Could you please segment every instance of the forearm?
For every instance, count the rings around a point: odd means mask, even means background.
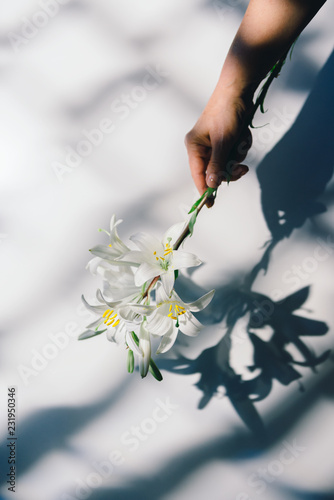
[[[278,60],[285,55],[297,37],[325,2],[325,0],[250,0],[248,8],[226,58],[218,83],[198,121],[186,137],[186,144],[191,172],[198,191],[202,194],[208,187],[216,189],[223,180],[236,180],[246,173],[248,168],[242,164],[251,145],[251,134],[248,125],[254,111],[253,96],[258,86]]]
[[[218,91],[230,92],[235,95],[245,96],[245,98],[252,98],[254,92],[262,80],[280,57],[284,55],[301,32],[325,2],[325,0],[251,0],[241,24],[232,44],[224,64],[217,86]]]

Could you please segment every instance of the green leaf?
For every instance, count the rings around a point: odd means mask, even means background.
[[[87,330],[79,335],[78,340],[83,340],[94,337],[101,334],[107,330],[108,329],[105,329],[103,330],[98,331],[94,330]]]
[[[260,90],[256,99],[255,104],[253,108],[253,111],[249,119],[249,126],[252,128],[256,128],[253,124],[253,120],[256,111],[258,107],[262,113],[265,113],[264,102],[270,86],[274,79],[278,77],[284,64],[285,64],[289,51],[287,51],[274,65],[267,75],[264,83]],[[290,50],[290,60],[292,55],[292,54],[297,38],[293,43]]]
[[[216,194],[214,193],[218,190],[215,188],[207,188],[207,189],[204,194],[207,194],[208,196],[209,197]]]
[[[206,197],[211,197],[216,192],[216,188],[207,188],[207,189],[203,194],[193,205],[189,211],[188,214],[190,214],[195,211],[195,210],[201,202],[206,194],[208,196]]]
[[[188,214],[191,214],[198,206],[203,199],[205,195],[206,191],[193,205],[189,211]]]
[[[134,369],[134,355],[132,350],[130,348],[128,352],[127,363],[127,368],[129,373],[133,373]]]
[[[163,380],[163,377],[160,371],[154,361],[152,359],[150,360],[149,369],[150,372],[156,380],[161,381]]]

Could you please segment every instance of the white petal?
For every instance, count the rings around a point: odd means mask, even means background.
[[[150,335],[143,324],[142,323],[140,330],[139,345],[143,353],[143,355],[140,360],[140,372],[142,377],[145,377],[147,374],[151,357],[151,344]]]
[[[114,215],[113,215],[110,222],[110,241],[112,246],[111,248],[120,255],[128,251],[129,251],[129,249],[122,241],[119,237],[117,231],[116,226],[120,224],[123,221],[121,220],[116,221],[116,219]]]
[[[173,246],[173,245],[181,234],[184,228],[185,228],[186,222],[183,222],[185,221],[175,224],[168,229],[164,235],[162,240],[164,245],[168,242],[168,238],[172,238],[170,245]]]
[[[146,261],[147,261],[147,252],[146,252],[134,250],[126,253],[122,256],[122,260],[123,259],[126,261],[130,261],[135,263],[140,264]]]
[[[190,310],[190,311],[197,312],[205,308],[211,301],[214,295],[215,291],[214,289],[212,290],[195,301],[186,305],[186,308]]]
[[[120,257],[114,253],[112,253],[112,249],[109,247],[105,245],[98,245],[89,250],[91,253],[101,258],[102,259],[106,259],[110,265],[117,266],[117,267],[122,266],[137,266],[139,265],[135,262],[131,262],[122,260],[115,260]]]
[[[177,337],[178,329],[172,324],[170,329],[168,333],[164,335],[156,352],[156,354],[159,354],[164,353],[170,349],[173,345],[174,344]]]
[[[180,250],[178,250],[173,252],[173,263],[174,269],[178,269],[192,267],[200,265],[202,262],[198,259],[196,255]]]
[[[147,281],[151,280],[155,277],[159,275],[159,267],[145,262],[146,263],[142,263],[138,269],[135,274],[135,283],[138,287],[142,285]]]
[[[110,224],[110,232],[112,233],[117,225],[123,222],[120,218],[116,223],[116,216],[114,213],[111,217]]]
[[[93,257],[87,264],[86,267],[93,275],[97,274],[98,267],[99,267],[102,261],[101,258],[97,257]]]
[[[122,306],[117,310],[117,313],[119,317],[127,322],[132,322],[134,319],[136,314],[126,305]]]
[[[101,323],[103,322],[103,319],[100,317],[85,327],[88,329],[92,329],[96,327]]]
[[[98,331],[88,329],[88,330],[85,331],[78,336],[78,340],[83,340],[94,337],[104,332],[96,332]]]
[[[134,287],[122,287],[116,283],[113,286],[105,280],[103,282],[103,294],[106,300],[115,301],[130,302],[135,296],[139,295],[139,291],[137,287],[133,286]]]
[[[151,235],[149,235],[145,233],[140,232],[130,237],[130,240],[134,242],[138,247],[141,251],[151,253],[153,254],[154,251],[162,251],[162,253],[164,249],[162,243],[155,237]]]
[[[170,271],[165,272],[167,273],[161,274],[161,280],[166,293],[168,296],[169,297],[172,291],[174,284],[174,271],[172,270]]]
[[[138,304],[129,303],[125,305],[132,311],[138,314],[145,315],[150,315],[154,312],[156,311],[156,306],[152,305],[151,307],[150,305]],[[120,311],[120,313],[122,309],[121,307]]]
[[[139,348],[133,338],[132,334],[129,332],[127,332],[126,337],[126,342],[131,350],[140,356],[143,356],[143,352],[140,347]]]
[[[114,309],[122,303],[122,301],[107,301],[103,296],[100,290],[98,289],[96,293],[97,300],[110,308]],[[106,309],[104,305],[104,309]]]
[[[99,305],[94,306],[89,304],[86,300],[84,296],[82,294],[82,297],[81,297],[84,304],[87,309],[92,311],[97,314],[103,314],[107,307]]]
[[[109,328],[106,333],[106,335],[107,339],[111,342],[116,342],[115,335],[115,329],[111,329]]]
[[[163,302],[165,302],[169,300],[169,297],[166,292],[161,282],[159,282],[157,283],[156,292],[156,303],[159,304]]]
[[[122,320],[118,325],[118,326],[112,328],[112,330],[114,330],[113,338],[115,342],[119,345],[123,344],[125,343],[125,339],[127,332],[127,330],[124,322]]]
[[[91,249],[89,250],[92,254],[104,259],[112,260],[120,256],[119,255],[119,254],[112,249],[112,248],[107,245],[105,245],[99,244],[101,245],[97,245]]]
[[[202,327],[202,324],[190,313],[178,317],[180,318],[179,319],[179,327],[180,331],[186,335],[191,336],[197,336]]]
[[[149,330],[152,334],[162,336],[166,334],[170,329],[173,322],[174,321],[170,318],[161,314],[158,313],[148,318],[148,328]]]

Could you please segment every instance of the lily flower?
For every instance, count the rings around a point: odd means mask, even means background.
[[[156,292],[156,305],[154,306],[139,304],[127,304],[131,311],[147,315],[147,330],[153,335],[161,336],[162,338],[156,354],[164,353],[169,350],[173,345],[176,339],[179,330],[186,335],[191,336],[196,336],[202,327],[202,325],[191,312],[197,312],[205,308],[212,300],[215,290],[212,290],[195,301],[190,303],[184,303],[173,289],[171,295],[167,294],[163,286],[158,282]]]
[[[123,341],[130,342],[132,346],[130,330],[133,330],[133,324],[138,322],[139,315],[131,310],[129,306],[125,305],[123,301],[109,302],[105,300],[100,290],[97,290],[97,299],[100,304],[92,305],[87,302],[84,296],[82,296],[82,300],[86,308],[97,314],[99,316],[94,322],[87,326],[87,329],[83,333],[79,335],[79,340],[82,340],[96,336],[105,332],[108,340],[119,344]]]
[[[101,244],[94,247],[90,250],[92,254],[102,259],[113,262],[116,259],[120,258],[122,255],[130,250],[123,242],[118,236],[117,227],[123,220],[116,220],[116,216],[112,215],[110,222],[110,232],[103,230],[99,230],[105,232],[109,237],[110,241],[109,245]]]
[[[135,272],[134,281],[137,286],[141,286],[148,281],[160,275],[163,286],[167,294],[170,295],[173,289],[175,277],[174,271],[183,268],[197,266],[202,263],[195,255],[181,250],[173,250],[171,232],[175,232],[175,227],[179,227],[179,225],[172,227],[166,234],[162,241],[150,235],[143,233],[138,233],[130,238],[140,250],[131,251],[123,256],[124,261],[129,261],[140,266]]]
[[[125,253],[131,251],[122,241],[119,237],[117,231],[117,227],[123,220],[116,221],[115,215],[112,215],[110,223],[110,232],[104,231],[109,237],[110,241],[109,245],[98,245],[89,250],[96,256],[88,262],[87,267],[93,275],[102,277],[103,281],[103,295],[109,300],[114,301],[125,300],[126,302],[131,301],[133,297],[140,294],[141,289],[136,286],[134,280],[134,271],[129,265],[117,260]]]

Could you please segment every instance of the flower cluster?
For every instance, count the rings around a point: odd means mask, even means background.
[[[172,226],[161,240],[143,233],[134,234],[130,239],[137,249],[130,249],[118,236],[117,227],[121,221],[112,216],[110,224],[110,232],[105,231],[109,237],[109,244],[95,246],[90,250],[94,257],[87,266],[92,273],[102,278],[102,290],[98,290],[96,295],[97,305],[91,305],[82,297],[85,306],[99,316],[79,337],[80,340],[90,338],[105,332],[108,340],[125,345],[128,349],[128,371],[133,372],[136,358],[139,362],[139,368],[142,378],[150,371],[158,381],[162,379],[160,372],[151,357],[151,337],[162,337],[156,354],[167,352],[173,345],[179,331],[189,336],[197,335],[202,325],[192,313],[202,310],[208,305],[214,294],[213,290],[191,303],[184,303],[173,288],[179,270],[200,265],[201,261],[193,254],[177,249],[175,244],[184,226],[183,223]]]

